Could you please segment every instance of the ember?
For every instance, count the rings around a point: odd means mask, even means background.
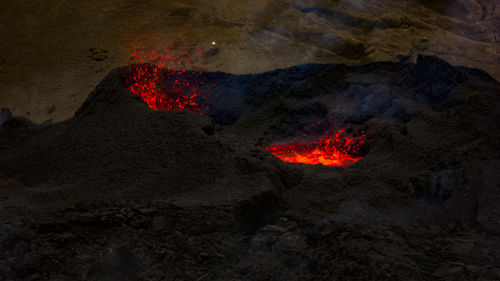
[[[191,47],[186,47],[182,45],[181,41],[175,40],[173,44],[165,47],[158,47],[157,50],[148,50],[144,47],[131,44],[132,48],[131,60],[138,64],[130,64],[127,82],[127,86],[129,91],[139,96],[152,110],[176,110],[185,109],[197,112],[202,110],[196,102],[199,94],[200,79],[201,73],[194,71],[189,71],[185,68],[189,67],[190,62],[179,59],[186,57],[194,49]]]
[[[345,131],[332,129],[329,133],[311,142],[302,142],[290,144],[275,144],[265,147],[269,152],[285,162],[309,164],[321,164],[327,166],[347,166],[363,158],[362,152],[367,142],[365,132],[361,131],[361,136],[345,136]]]
[[[132,50],[130,60],[135,63],[129,66],[127,85],[129,91],[139,96],[152,110],[178,110],[185,109],[201,113],[207,113],[209,108],[201,108],[197,101],[199,94],[199,88],[201,84],[201,72],[190,71],[186,70],[191,62],[180,59],[188,57],[194,48],[184,46],[180,40],[176,40],[170,45],[153,49],[131,44]],[[269,152],[286,162],[309,164],[321,164],[327,166],[347,166],[363,158],[363,149],[367,142],[364,130],[357,136],[347,136],[344,130],[337,130],[332,124],[333,128],[326,134],[309,142],[305,141],[283,144],[272,144],[266,147]]]

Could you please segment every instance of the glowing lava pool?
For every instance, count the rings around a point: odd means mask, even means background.
[[[298,163],[315,165],[320,164],[327,166],[347,166],[354,163],[363,158],[362,154],[363,150],[367,143],[365,132],[361,130],[361,135],[356,137],[352,136],[344,136],[345,130],[336,131],[333,129],[327,134],[311,142],[301,142],[289,144],[273,144],[265,147],[269,152],[285,162],[294,163]]]

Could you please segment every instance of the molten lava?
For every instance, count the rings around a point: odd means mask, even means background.
[[[341,130],[336,132],[334,128],[326,135],[308,143],[304,142],[289,144],[275,144],[265,147],[269,152],[285,162],[309,164],[321,164],[327,166],[347,166],[363,158],[361,154],[367,142],[365,133],[363,130],[360,136],[355,137],[349,136],[344,136],[345,131]]]
[[[197,101],[201,83],[201,72],[187,71],[188,68],[193,69],[188,59],[195,47],[184,47],[181,40],[175,40],[170,45],[158,44],[147,47],[130,44],[132,50],[130,59],[134,63],[129,65],[128,77],[126,83],[128,90],[140,97],[152,110],[176,110],[185,109],[201,113],[207,113],[209,108],[201,108]],[[286,162],[309,164],[322,164],[328,166],[344,166],[349,165],[363,158],[363,149],[366,143],[365,132],[361,131],[361,136],[345,136],[345,132],[332,129],[329,133],[311,142],[298,142],[290,144],[273,144],[266,147],[269,152]]]
[[[196,101],[198,86],[179,75],[187,70],[177,71],[165,71],[164,67],[150,64],[143,64],[141,65],[133,65],[129,66],[129,73],[128,90],[137,95],[153,110],[174,110],[187,109],[193,111],[201,111]],[[167,89],[161,86],[161,81],[169,81]],[[195,75],[195,71],[190,74]],[[165,79],[163,76],[167,76]]]
[[[129,91],[134,94],[138,95],[152,110],[176,110],[185,109],[198,112],[202,110],[199,106],[196,101],[199,95],[198,91],[201,81],[201,72],[191,71],[185,70],[190,61],[179,59],[188,57],[189,53],[192,52],[192,47],[184,47],[180,41],[175,40],[173,44],[153,50],[131,44],[132,48],[131,60],[137,63],[129,65],[128,77],[126,82]]]

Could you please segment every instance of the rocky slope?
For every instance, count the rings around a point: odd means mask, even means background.
[[[204,52],[193,52],[183,59],[193,62],[193,66],[212,71],[218,70],[233,73],[257,73],[307,63],[343,63],[354,65],[380,61],[400,61],[415,62],[417,54],[436,55],[452,64],[483,69],[498,80],[500,76],[500,51],[499,47],[500,11],[496,0],[407,0],[403,1],[391,0],[368,1],[364,0],[318,0],[310,1],[288,0],[257,0],[252,2],[219,0],[213,1],[126,1],[122,0],[104,1],[56,1],[49,5],[44,1],[3,1],[0,5],[3,11],[0,15],[0,36],[5,43],[0,46],[0,106],[10,108],[14,114],[39,122],[50,119],[61,121],[71,117],[92,89],[110,70],[128,63],[131,56],[130,44],[156,50],[157,45],[180,38],[185,45],[203,48]]]
[[[498,187],[499,145],[500,84],[483,71],[452,66],[438,58],[419,56],[416,64],[385,62],[357,66],[335,65],[303,65],[260,74],[240,75],[205,72],[205,93],[199,101],[212,109],[206,116],[186,111],[153,111],[123,87],[128,68],[113,70],[86,99],[73,118],[54,124],[37,125],[2,110],[0,136],[0,278],[4,280],[496,280],[500,274],[500,210],[497,204],[500,194]],[[335,116],[336,126],[357,129],[368,125],[370,142],[365,158],[348,167],[331,167],[284,163],[256,146],[291,137],[328,117]]]

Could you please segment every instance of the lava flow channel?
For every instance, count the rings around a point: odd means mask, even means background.
[[[338,131],[332,130],[330,133],[309,143],[304,142],[300,143],[286,144],[273,144],[266,147],[265,149],[285,162],[309,164],[315,165],[320,164],[327,166],[347,166],[363,158],[361,154],[367,142],[364,130],[361,132],[361,136],[353,137],[343,135],[343,130]]]

